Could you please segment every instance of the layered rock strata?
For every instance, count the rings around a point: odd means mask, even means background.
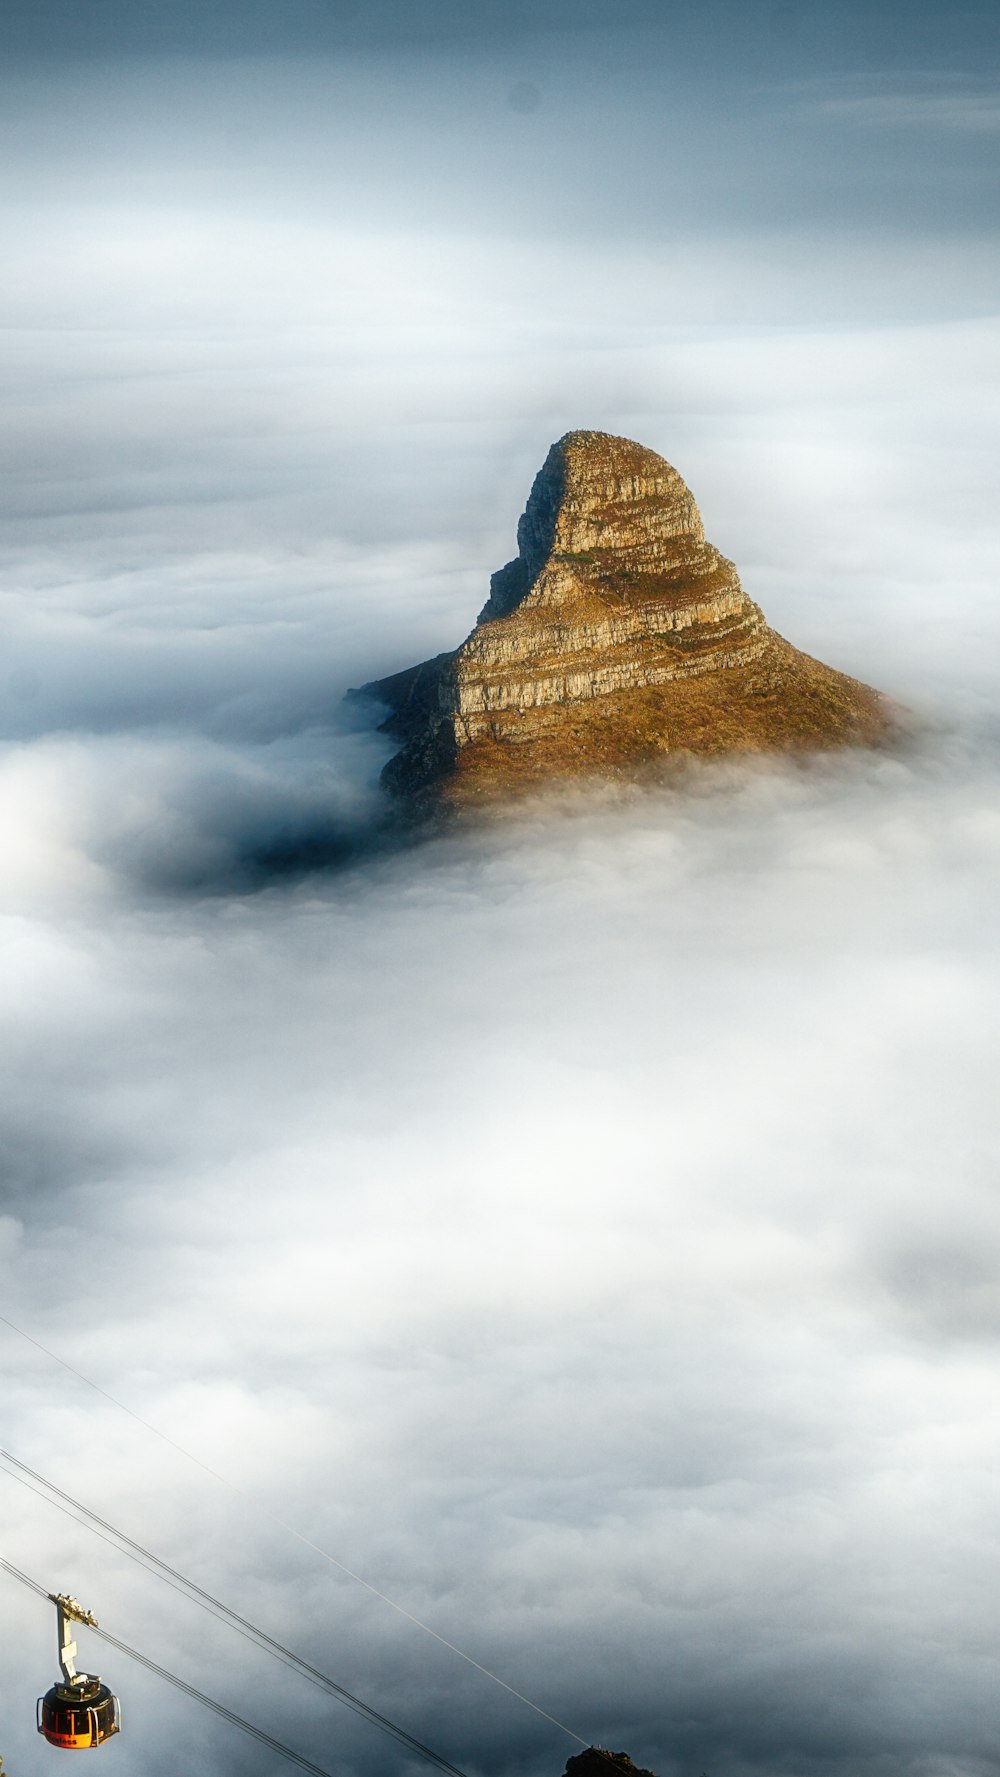
[[[631,774],[668,754],[816,748],[880,741],[890,726],[889,706],[876,691],[798,652],[772,629],[742,588],[735,566],[707,541],[697,505],[680,475],[658,455],[624,438],[578,430],[554,443],[535,481],[517,532],[518,556],[492,576],[490,596],[470,636],[459,648],[362,688],[391,708],[385,727],[405,743],[386,768],[385,783],[398,792],[462,805],[496,798],[567,776]]]

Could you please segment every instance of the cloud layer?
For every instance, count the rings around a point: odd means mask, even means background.
[[[924,757],[775,770],[698,772],[687,791],[541,808],[500,828],[250,899],[122,901],[56,925],[29,921],[6,1153],[20,1180],[7,1225],[5,1304],[75,1363],[278,1514],[588,1737],[623,1742],[661,1770],[991,1770],[977,1651],[990,1635],[988,1413],[999,1311],[991,1047],[997,985],[988,888],[998,860],[997,754],[955,742]],[[560,1737],[125,1418],[8,1336],[14,1448],[474,1771],[561,1769]],[[91,1589],[114,1630],[235,1701],[320,1755],[330,1726],[282,1676],[258,1672],[249,1691],[224,1640],[116,1559],[4,1483],[25,1567]],[[141,1675],[117,1672],[138,1737],[169,1704]],[[222,1735],[185,1725],[221,1771],[247,1758]],[[72,1289],[51,1300],[54,1253],[73,1253]],[[350,1728],[346,1744],[370,1770],[382,1751]],[[48,1670],[48,1640],[26,1609],[36,1666]]]
[[[765,89],[745,82],[710,153],[703,74],[671,109],[677,69],[613,45],[597,82],[580,41],[405,62],[378,64],[20,72],[13,84],[3,337],[12,375],[0,429],[6,495],[0,524],[4,1195],[0,1228],[2,1311],[237,1487],[234,1493],[15,1334],[0,1328],[9,1447],[479,1777],[557,1777],[576,1743],[288,1533],[290,1524],[584,1738],[620,1746],[666,1777],[986,1777],[997,1771],[992,1665],[997,1587],[990,1487],[998,1300],[994,1077],[998,823],[995,245],[964,127],[940,150],[941,97],[969,117],[966,75],[867,85],[824,63],[806,106],[799,63]],[[912,710],[912,737],[891,756],[696,769],[666,790],[578,792],[406,848],[386,832],[376,778],[390,746],[346,688],[463,639],[551,438],[584,423],[635,436],[675,461],[769,619],[795,642],[891,692]],[[119,1635],[336,1771],[398,1772],[398,1752],[3,1475],[7,1554],[48,1585],[73,1589]],[[273,1772],[275,1762],[91,1643],[125,1702],[126,1734],[102,1755],[125,1771]],[[5,1593],[5,1760],[29,1769],[32,1696],[54,1678],[52,1626],[35,1600]],[[779,7],[766,42],[808,39],[810,21]],[[901,125],[923,135],[902,178]]]

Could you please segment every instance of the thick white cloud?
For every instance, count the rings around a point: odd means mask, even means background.
[[[998,981],[989,935],[998,846],[996,756],[953,743],[905,758],[697,774],[687,790],[541,807],[499,827],[252,897],[154,901],[109,887],[96,909],[81,890],[54,924],[22,915],[17,1027],[7,1033],[14,1118],[8,1154],[24,1181],[10,1203],[3,1299],[16,1317],[197,1454],[587,1735],[626,1741],[658,1768],[802,1769],[986,1770],[975,1725],[991,1693],[977,1651],[990,1629],[989,1405],[997,1328],[995,1154],[990,1056]],[[14,1448],[259,1618],[474,1769],[555,1768],[570,1746],[469,1672],[114,1410],[7,1335]],[[93,1593],[108,1623],[294,1736],[294,1691],[280,1673],[242,1680],[224,1640],[118,1560],[4,1483],[24,1566]],[[115,1669],[140,1735],[161,1705],[150,1680]],[[32,1606],[10,1601],[37,1662],[50,1658]],[[213,1769],[245,1756],[219,1736]],[[365,1769],[381,1751],[352,1738]]]
[[[998,1768],[990,1723],[996,1580],[989,1483],[997,1312],[994,887],[1000,850],[995,497],[997,328],[980,302],[996,264],[982,237],[834,235],[829,229],[622,231],[605,254],[575,228],[512,235],[462,213],[437,231],[345,204],[275,217],[273,189],[241,207],[172,187],[173,207],[130,195],[125,162],[115,196],[13,207],[5,332],[16,373],[3,417],[4,749],[0,757],[6,1195],[0,1229],[3,1311],[244,1490],[237,1497],[16,1336],[2,1331],[9,1446],[474,1772],[557,1774],[574,1743],[334,1570],[273,1520],[291,1523],[585,1736],[624,1746],[663,1777],[985,1777]],[[376,776],[389,747],[344,688],[462,639],[549,441],[580,423],[630,433],[674,460],[768,616],[794,640],[903,698],[916,720],[898,753],[795,765],[708,766],[664,789],[580,792],[403,850],[378,827]],[[110,1628],[336,1769],[395,1771],[396,1753],[5,1478],[6,1551],[33,1574],[83,1595]],[[275,1768],[122,1661],[100,1656],[126,1701],[128,1733],[103,1757],[137,1773]],[[34,1600],[6,1593],[4,1753],[14,1776],[32,1760],[31,1695],[53,1676],[51,1626]]]

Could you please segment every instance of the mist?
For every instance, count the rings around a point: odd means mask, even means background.
[[[995,1772],[997,1201],[995,1085],[999,832],[995,85],[985,19],[971,8],[946,54],[930,12],[852,14],[769,7],[734,32],[633,6],[613,35],[594,17],[461,21],[443,4],[408,26],[395,8],[247,10],[240,54],[227,8],[95,14],[87,40],[55,7],[9,13],[0,515],[3,1122],[0,1312],[61,1360],[0,1325],[5,1447],[477,1777],[557,1777],[581,1741],[619,1747],[665,1777],[986,1777]],[[808,760],[698,763],[661,786],[579,785],[477,825],[401,831],[378,785],[393,744],[348,690],[464,639],[551,441],[577,425],[628,434],[673,461],[769,622],[797,645],[889,693],[907,713],[893,749]],[[334,1772],[375,1774],[422,1768],[341,1707],[270,1662],[4,1471],[4,1555],[52,1590],[71,1590],[117,1635]],[[80,1630],[81,1657],[122,1695],[125,1729],[100,1755],[122,1774],[273,1772],[276,1759]],[[13,1777],[36,1767],[32,1702],[56,1677],[49,1609],[5,1578],[3,1758]]]

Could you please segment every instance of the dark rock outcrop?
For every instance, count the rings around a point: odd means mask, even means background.
[[[602,1748],[592,1747],[567,1760],[564,1777],[624,1777],[654,1777],[654,1773],[644,1768],[636,1767],[627,1753],[610,1751]]]
[[[386,727],[404,743],[384,771],[387,787],[408,796],[461,806],[488,801],[569,776],[630,776],[668,755],[825,748],[878,742],[890,731],[891,707],[877,692],[801,653],[768,626],[761,611],[743,590],[735,566],[707,541],[697,505],[680,475],[658,455],[627,439],[578,430],[553,445],[537,477],[518,527],[518,556],[492,576],[490,596],[469,638],[457,649],[363,688],[391,708]]]

